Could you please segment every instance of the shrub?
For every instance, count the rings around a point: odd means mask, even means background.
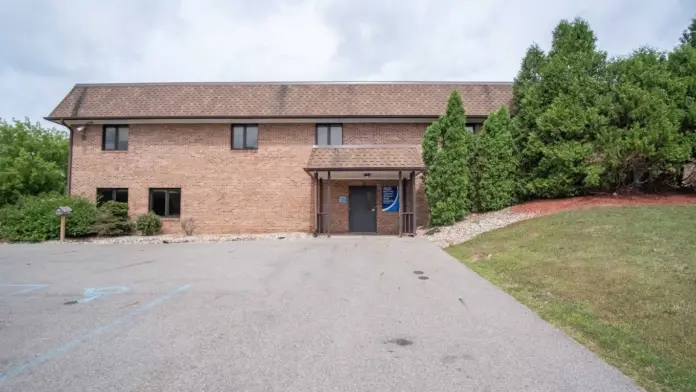
[[[97,235],[102,236],[114,236],[127,235],[132,233],[135,225],[130,219],[128,215],[128,203],[109,201],[99,207],[99,214],[96,229]]]
[[[154,235],[160,232],[161,228],[161,220],[159,216],[151,211],[146,214],[138,217],[136,226],[142,235],[150,236],[148,235]]]
[[[192,218],[186,218],[181,221],[181,226],[187,236],[191,236],[194,232],[197,227],[195,220]]]
[[[0,210],[0,238],[11,241],[30,241],[34,242],[54,239],[58,239],[60,234],[60,217],[55,214],[55,209],[61,206],[69,206],[72,210],[66,221],[66,237],[83,237],[95,234],[95,225],[98,213],[96,206],[84,198],[78,197],[72,197],[54,194],[37,196],[27,196],[20,198],[16,204],[6,206]]]

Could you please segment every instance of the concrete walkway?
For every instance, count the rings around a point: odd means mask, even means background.
[[[430,243],[422,239],[374,237],[335,237],[331,238],[206,244],[130,245],[8,245],[0,247],[0,391],[190,391],[438,391],[637,391],[629,379]]]

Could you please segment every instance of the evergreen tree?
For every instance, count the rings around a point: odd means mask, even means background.
[[[683,45],[688,45],[696,49],[696,18],[693,18],[689,26],[684,31],[681,36],[680,41]]]
[[[628,57],[612,61],[608,67],[608,78],[611,82],[610,103],[604,107],[610,124],[600,134],[596,141],[596,147],[599,152],[604,169],[603,184],[605,188],[614,189],[634,183],[653,183],[664,180],[675,182],[682,166],[690,159],[692,140],[680,130],[684,113],[680,104],[686,93],[686,85],[674,77],[670,70],[666,54],[647,48],[641,48]]]
[[[491,114],[485,122],[482,132],[476,135],[475,152],[471,167],[473,190],[472,197],[475,211],[499,210],[510,205],[514,202],[517,189],[517,179],[518,163],[511,131],[510,115],[508,109],[503,106]]]
[[[546,55],[536,43],[529,47],[522,61],[520,70],[514,80],[513,89],[513,113],[516,115],[523,114],[529,102],[524,101],[527,96],[527,90],[532,86],[540,81],[540,67],[545,63]]]
[[[422,151],[423,161],[426,167],[431,167],[433,164],[441,146],[442,140],[442,135],[441,124],[443,120],[443,116],[441,115],[438,120],[433,123],[426,129],[422,144]]]
[[[681,127],[681,132],[694,132],[696,129],[696,18],[694,18],[689,27],[684,32],[680,40],[682,44],[669,54],[669,59],[668,63],[672,74],[676,77],[678,82],[684,84],[686,91],[684,95],[677,98],[679,107],[683,110],[683,115]]]
[[[594,139],[606,124],[606,119],[600,114],[600,107],[605,104],[606,82],[605,78],[606,54],[596,49],[596,38],[587,22],[579,18],[571,22],[561,21],[554,31],[552,47],[539,70],[539,81],[525,87],[525,101],[529,106],[530,118],[529,123],[533,123],[534,129],[525,129],[527,135],[522,153],[526,167],[526,189],[531,195],[541,197],[559,197],[575,195],[587,188],[599,186],[602,167],[598,162],[593,146]]]
[[[466,118],[461,98],[457,91],[453,91],[449,98],[446,111],[437,122],[428,127],[423,142],[423,159],[426,166],[425,189],[426,195],[430,209],[430,216],[431,224],[436,226],[452,224],[465,216],[469,207],[469,163],[470,135],[465,126]]]
[[[541,158],[537,152],[532,150],[525,150],[530,133],[536,130],[536,119],[539,115],[543,107],[548,106],[538,100],[538,95],[530,100],[530,91],[538,86],[541,79],[540,71],[546,60],[546,55],[536,43],[528,48],[522,61],[520,70],[514,80],[513,89],[513,114],[516,116],[512,119],[511,128],[519,164],[517,177],[524,178],[526,173],[530,173],[536,162]],[[523,198],[527,192],[524,186],[524,181],[517,181],[516,192],[519,198]]]

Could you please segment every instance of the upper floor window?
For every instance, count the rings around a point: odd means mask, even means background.
[[[478,123],[467,123],[465,126],[466,130],[470,132],[478,132],[481,130],[482,126],[482,124]]]
[[[129,130],[128,126],[114,125],[105,125],[103,129],[103,142],[102,146],[103,150],[128,150],[128,138]]]
[[[233,125],[232,130],[232,149],[258,149],[258,125]]]
[[[316,145],[320,146],[341,145],[343,144],[342,126],[341,124],[318,124],[316,130]]]
[[[128,203],[128,188],[97,188],[97,204],[100,205],[108,201],[114,201],[119,202]]]

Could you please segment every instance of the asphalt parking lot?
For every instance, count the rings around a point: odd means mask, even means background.
[[[36,245],[0,245],[0,391],[441,391],[637,391],[629,379],[430,243],[419,239],[383,237],[314,239],[241,242],[218,244],[107,245],[46,244]]]

